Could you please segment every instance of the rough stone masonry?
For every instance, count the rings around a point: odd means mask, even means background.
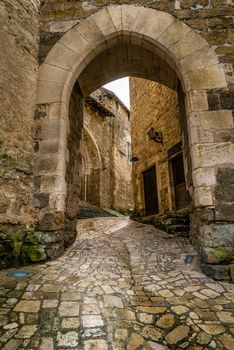
[[[17,259],[38,261],[54,257],[61,253],[75,238],[75,220],[78,209],[78,195],[73,171],[78,168],[81,158],[79,143],[73,144],[75,131],[70,128],[73,118],[69,111],[70,96],[74,87],[80,95],[78,129],[82,129],[83,98],[107,81],[123,75],[131,75],[151,79],[178,90],[178,80],[182,85],[189,137],[187,145],[191,156],[193,188],[193,210],[191,218],[191,232],[194,241],[199,247],[205,272],[214,277],[230,279],[233,274],[233,237],[234,233],[233,166],[233,103],[234,99],[233,86],[233,6],[230,0],[95,1],[51,1],[21,0],[3,0],[0,5],[1,23],[1,120],[0,149],[0,221],[1,225],[0,252],[4,266],[12,265]],[[71,156],[71,149],[77,149],[76,157]],[[71,211],[70,200],[75,204]],[[29,250],[34,258],[29,260]]]

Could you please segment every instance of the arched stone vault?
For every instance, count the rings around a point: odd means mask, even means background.
[[[175,78],[171,83],[169,80],[171,71],[175,71],[182,83],[186,96],[189,128],[193,112],[201,112],[206,111],[208,107],[206,93],[206,89],[213,89],[226,87],[225,76],[215,54],[206,41],[182,22],[167,13],[130,5],[110,6],[99,11],[71,29],[59,40],[50,52],[40,68],[38,82],[38,93],[37,104],[50,104],[50,114],[48,120],[48,125],[56,120],[61,126],[61,133],[58,137],[59,147],[59,156],[56,174],[62,180],[65,170],[63,164],[66,151],[66,123],[69,98],[75,82],[81,74],[80,83],[83,88],[82,92],[84,98],[97,87],[107,81],[129,73],[129,69],[124,63],[116,69],[115,65],[117,61],[113,59],[111,67],[115,70],[113,76],[103,74],[104,79],[95,85],[89,74],[94,70],[85,70],[88,65],[92,66],[94,60],[104,52],[109,52],[116,45],[126,43],[138,48],[140,55],[146,48],[148,54],[159,56],[159,72],[154,67],[154,59],[151,60],[149,69],[145,60],[137,60],[135,67],[139,70],[132,72],[144,77],[144,69],[151,72],[146,76],[170,86],[176,88]],[[62,189],[57,189],[65,199],[65,184],[60,182]],[[99,62],[99,72],[107,69],[105,62]],[[57,210],[64,210],[60,200]],[[88,85],[83,84],[85,79],[92,82]],[[168,69],[168,74],[163,68]],[[213,204],[210,202],[202,204]]]
[[[177,90],[178,79],[181,82],[185,95],[190,154],[192,162],[192,170],[194,201],[195,208],[208,208],[213,210],[215,206],[214,189],[216,183],[215,174],[218,168],[224,164],[228,167],[233,159],[233,145],[227,142],[214,142],[213,132],[218,130],[231,128],[233,124],[231,111],[223,110],[212,112],[208,111],[207,90],[228,88],[222,65],[219,62],[214,51],[202,37],[181,21],[166,13],[142,7],[130,5],[109,6],[100,10],[69,30],[52,48],[39,70],[37,103],[39,108],[46,106],[47,113],[41,124],[42,133],[49,128],[56,130],[53,135],[53,141],[57,146],[56,154],[48,152],[41,152],[45,144],[51,141],[51,134],[47,140],[46,131],[40,144],[37,170],[41,176],[53,176],[53,182],[48,186],[44,185],[43,190],[50,194],[49,206],[41,211],[41,218],[48,212],[64,213],[66,204],[67,189],[65,179],[67,151],[67,134],[69,130],[68,113],[69,100],[74,84],[78,82],[80,93],[83,98],[102,84],[125,75],[139,76],[159,82]],[[200,244],[205,245],[204,230],[205,224],[198,228]],[[194,224],[195,230],[200,225]],[[222,159],[218,154],[222,151]]]
[[[101,168],[102,166],[102,161],[100,151],[94,136],[91,130],[85,125],[83,129],[84,133],[85,136],[90,139],[90,143],[94,144],[93,145],[93,147],[95,154],[95,167],[97,168]]]

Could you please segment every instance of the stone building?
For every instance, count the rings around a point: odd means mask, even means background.
[[[187,188],[185,178],[191,171],[191,165],[183,151],[183,146],[185,143],[185,135],[183,135],[183,121],[180,117],[177,95],[175,91],[155,82],[138,78],[130,78],[131,104],[132,141],[133,165],[133,178],[134,198],[136,214],[143,218],[153,220],[163,228],[171,232],[175,230],[180,233],[187,234],[189,230],[187,219],[190,208],[190,199],[189,190],[193,198],[192,188]]]
[[[186,177],[186,184],[193,196],[193,207],[191,215],[191,234],[200,251],[203,271],[216,278],[229,279],[233,270],[234,200],[233,194],[234,172],[233,119],[233,34],[233,6],[230,0],[198,0],[120,1],[2,0],[0,4],[1,22],[1,55],[0,59],[1,95],[0,221],[1,229],[1,255],[6,255],[10,265],[20,255],[24,261],[38,261],[58,256],[75,239],[79,197],[77,176],[82,163],[81,136],[82,132],[84,99],[107,82],[123,76],[132,76],[150,79],[166,86],[178,92],[180,109],[186,122],[184,152],[191,161],[191,176]]]
[[[130,133],[130,112],[114,93],[104,88],[98,90],[85,100],[84,119],[82,154],[83,160],[81,179],[81,192],[80,199],[101,207],[109,208],[125,212],[134,206],[133,201],[131,177],[132,167],[130,159],[131,138]]]

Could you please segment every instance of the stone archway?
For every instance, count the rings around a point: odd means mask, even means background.
[[[230,128],[233,124],[231,111],[224,110],[208,111],[208,103],[207,94],[214,89],[226,89],[227,85],[223,69],[213,50],[202,37],[182,22],[167,13],[131,5],[109,6],[95,13],[68,31],[54,46],[40,68],[38,83],[38,111],[43,110],[43,119],[37,122],[43,135],[39,143],[38,171],[42,179],[40,191],[49,195],[49,203],[47,207],[42,208],[39,214],[39,229],[68,232],[72,230],[70,224],[66,227],[66,222],[72,222],[75,217],[75,211],[67,221],[66,213],[67,187],[66,176],[66,161],[68,154],[67,134],[72,131],[69,125],[68,114],[70,97],[75,83],[80,95],[79,110],[82,114],[82,99],[105,82],[128,74],[151,79],[176,89],[179,79],[182,85],[185,96],[190,155],[192,162],[193,194],[194,198],[193,235],[200,244],[205,270],[213,276],[220,267],[229,273],[230,265],[220,266],[230,260],[230,249],[229,244],[233,230],[233,224],[222,218],[216,219],[217,197],[215,191],[219,178],[222,184],[221,167],[230,168],[233,161],[233,145],[229,142],[215,141],[214,134]],[[225,259],[215,259],[216,250],[221,244]],[[54,129],[53,140],[45,134],[47,129]],[[68,240],[66,232],[63,239],[70,243],[74,238],[74,232]],[[45,146],[53,142],[53,151]],[[217,266],[206,265],[214,262]],[[222,160],[219,156],[222,151]]]

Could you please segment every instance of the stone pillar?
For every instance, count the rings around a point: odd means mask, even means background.
[[[217,280],[234,280],[234,172],[233,115],[232,109],[234,108],[233,102],[234,98],[233,92],[226,89],[207,90],[208,99],[204,98],[205,92],[200,93],[199,98],[204,106],[204,111],[195,111],[190,113],[188,121],[192,160],[194,191],[194,207],[191,219],[191,225],[192,237],[199,245],[201,256],[202,270],[208,275]]]
[[[0,40],[1,44],[0,61],[0,75],[1,79],[0,100],[1,107],[0,114],[0,228],[0,267],[5,267],[13,264],[22,253],[22,243],[34,226],[34,216],[31,198],[33,165],[34,161],[33,143],[33,133],[32,133],[36,95],[38,63],[37,59],[38,51],[38,34],[39,24],[38,17],[40,0],[2,0],[0,4]]]
[[[84,101],[79,92],[79,86],[75,84],[69,102],[69,106],[64,105],[64,111],[60,110],[56,103],[41,104],[37,105],[36,118],[35,122],[37,153],[34,181],[33,195],[35,208],[37,212],[38,222],[33,235],[38,243],[38,247],[43,250],[44,254],[41,260],[55,258],[62,254],[65,248],[74,241],[76,234],[76,225],[79,208],[79,202],[81,187],[82,153],[81,147],[82,143],[83,113]]]

